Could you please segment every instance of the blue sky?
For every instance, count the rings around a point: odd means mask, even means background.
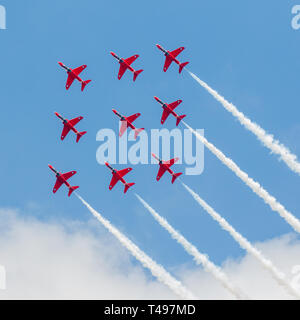
[[[86,221],[91,215],[74,196],[68,199],[64,187],[54,196],[52,190],[55,179],[46,165],[50,163],[60,171],[77,170],[78,174],[70,180],[71,184],[80,186],[79,192],[85,199],[157,261],[169,268],[192,263],[190,257],[157,224],[130,192],[124,197],[122,187],[118,185],[111,193],[108,189],[111,173],[96,162],[96,152],[99,145],[95,134],[102,128],[118,128],[117,117],[110,111],[113,107],[125,114],[143,113],[137,124],[146,128],[160,128],[161,109],[154,99],[155,95],[167,101],[184,100],[179,112],[188,114],[186,121],[194,128],[204,128],[206,138],[218,147],[252,177],[259,182],[289,210],[300,218],[299,190],[300,179],[266,149],[186,73],[178,74],[178,68],[172,65],[166,74],[162,72],[164,58],[154,45],[158,43],[170,50],[183,46],[187,48],[180,56],[180,61],[190,61],[189,69],[232,102],[243,112],[271,133],[300,157],[300,113],[298,103],[300,61],[299,56],[299,32],[291,28],[291,8],[297,2],[247,1],[240,3],[233,1],[194,1],[183,3],[178,1],[126,2],[102,2],[96,0],[8,1],[1,0],[7,11],[7,31],[0,30],[1,48],[1,89],[2,121],[0,126],[2,153],[0,160],[2,207],[20,208],[27,215],[33,215],[44,221],[77,220]],[[154,166],[136,165],[127,180],[136,182],[134,189],[176,228],[203,252],[208,254],[215,263],[220,264],[228,258],[240,258],[244,253],[238,246],[194,201],[179,183],[171,184],[170,177],[164,177],[158,184],[155,179],[158,168]],[[251,241],[263,241],[291,232],[291,228],[209,152],[205,149],[205,169],[201,176],[183,176],[183,181],[197,192],[238,230]],[[84,116],[77,129],[89,131],[77,145],[71,133],[64,142],[60,142],[61,124],[54,115],[54,110],[69,118]],[[73,68],[87,63],[88,67],[82,74],[83,79],[93,79],[83,94],[76,82],[67,93],[65,89],[66,75],[56,62],[61,61]],[[110,50],[125,58],[138,53],[140,57],[133,67],[145,69],[136,82],[132,83],[132,74],[126,73],[121,81],[117,81],[118,63],[109,55]],[[166,122],[166,128],[173,129],[175,120]],[[176,172],[184,170],[184,165],[173,166]]]

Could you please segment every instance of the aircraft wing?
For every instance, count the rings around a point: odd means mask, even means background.
[[[60,179],[57,179],[53,189],[53,193],[56,193],[59,188],[60,188],[63,183],[64,182]]]
[[[72,177],[72,176],[76,174],[76,171],[71,171],[63,174],[61,174],[61,177],[65,179],[66,180],[67,180]]]
[[[173,111],[178,105],[182,103],[182,100],[178,100],[168,105]]]
[[[61,136],[61,140],[65,140],[64,139],[67,135],[69,133],[70,129],[68,126],[64,125],[63,130]]]
[[[131,65],[139,56],[140,55],[135,55],[133,56],[132,56],[124,60],[127,64]]]
[[[166,171],[168,169],[164,166],[160,166],[156,179],[158,180],[156,181],[159,181]]]
[[[172,159],[168,161],[164,161],[163,163],[169,167],[170,167],[174,164],[179,160],[179,158],[176,158]]]
[[[127,66],[123,63],[119,65],[121,66],[120,67],[118,75],[118,79],[120,80],[124,74],[127,69]]]
[[[133,122],[142,114],[139,113],[137,113],[128,117],[127,118],[127,119],[129,122]]]
[[[172,62],[172,57],[171,59],[169,55],[167,56],[166,57],[164,67],[163,69],[165,73],[167,71],[169,67]]]
[[[80,116],[81,117],[79,117],[69,120],[69,125],[70,123],[73,127],[74,126],[80,121],[84,118]]]
[[[178,48],[170,52],[174,57],[176,57],[186,48],[182,47],[179,47],[181,48]]]
[[[87,66],[88,65],[83,65],[79,67],[72,70],[74,73],[74,74],[79,75]]]
[[[170,111],[166,109],[164,109],[162,115],[161,120],[161,124],[165,124],[164,123],[169,116],[170,115]]]
[[[118,172],[121,177],[122,177],[129,173],[131,170],[132,172],[132,168],[125,168],[127,169],[123,169],[119,171]]]
[[[112,189],[116,184],[119,180],[115,175],[113,175],[109,186],[109,190],[113,190]]]
[[[72,84],[75,79],[75,77],[70,73],[69,72],[66,85],[66,89],[68,90]]]
[[[122,137],[122,136],[125,132],[126,131],[128,126],[127,125],[127,121],[121,121],[122,124],[120,129],[119,136]]]

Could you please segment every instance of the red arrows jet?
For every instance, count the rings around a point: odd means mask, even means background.
[[[120,138],[124,134],[128,127],[130,127],[135,132],[134,137],[134,139],[136,139],[139,133],[144,130],[144,128],[140,128],[138,129],[133,126],[132,123],[133,122],[142,114],[138,113],[137,113],[128,117],[126,117],[117,112],[116,110],[112,109],[112,110],[120,119],[120,120],[122,123],[119,134]]]
[[[83,65],[77,68],[73,69],[71,69],[65,66],[62,62],[58,62],[60,66],[66,70],[68,74],[68,76],[66,86],[66,90],[68,90],[72,84],[75,79],[77,79],[80,83],[81,81],[81,91],[83,91],[86,85],[92,81],[90,80],[83,81],[79,76],[79,75],[87,66],[88,65]]]
[[[154,97],[156,101],[160,103],[162,105],[163,111],[162,117],[161,119],[161,123],[162,125],[169,116],[171,114],[177,119],[176,122],[176,126],[178,126],[180,122],[186,115],[182,115],[180,116],[175,113],[174,110],[178,105],[182,103],[182,100],[178,100],[174,102],[169,104],[162,102],[159,98],[155,97]]]
[[[80,121],[84,118],[81,116],[70,120],[66,119],[63,118],[59,113],[55,112],[55,114],[58,118],[62,120],[64,126],[63,129],[61,136],[61,140],[64,140],[65,136],[66,137],[70,130],[71,130],[77,135],[76,140],[77,144],[83,135],[87,133],[87,131],[79,132],[76,130],[74,126]]]
[[[140,55],[135,55],[128,58],[127,59],[119,58],[115,53],[111,52],[110,52],[112,56],[116,58],[119,62],[120,66],[118,77],[119,81],[120,80],[127,69],[129,69],[132,73],[133,71],[133,81],[135,81],[137,77],[143,70],[137,70],[137,71],[132,68],[131,65],[139,56]]]
[[[135,183],[126,183],[126,182],[123,177],[132,170],[132,168],[128,168],[121,170],[118,171],[112,167],[110,165],[108,162],[105,162],[105,165],[111,170],[112,174],[113,175],[109,186],[109,190],[112,190],[113,188],[119,180],[125,185],[124,192],[125,194],[131,186],[135,185]]]
[[[172,185],[175,181],[182,173],[174,173],[170,168],[171,166],[179,160],[179,158],[172,159],[168,161],[166,161],[159,159],[153,152],[152,155],[158,162],[159,160],[159,169],[156,180],[159,181],[166,171],[168,171],[172,176]]]
[[[163,48],[158,44],[156,44],[157,48],[162,51],[165,55],[165,57],[166,57],[164,66],[163,71],[166,72],[173,61],[177,64],[179,65],[179,72],[180,74],[183,69],[189,62],[180,63],[176,58],[185,48],[183,47],[181,47],[172,51],[168,51]]]
[[[76,171],[72,171],[67,173],[61,173],[57,171],[50,165],[48,165],[51,170],[55,173],[57,179],[53,189],[53,193],[56,193],[59,188],[60,188],[62,184],[65,184],[69,189],[68,197],[69,195],[69,198],[73,191],[79,188],[79,186],[72,186],[66,181],[74,175],[76,174]]]

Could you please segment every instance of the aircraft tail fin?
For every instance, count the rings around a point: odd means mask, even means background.
[[[125,194],[128,190],[128,189],[134,185],[136,184],[134,183],[126,183],[125,185],[124,192]]]
[[[181,120],[187,116],[185,115],[180,115],[182,116],[178,116],[176,122],[176,126],[178,126]]]
[[[141,68],[140,70],[134,71],[133,80],[134,81],[135,81],[137,77],[143,70]]]
[[[182,173],[176,173],[172,175],[172,185],[178,177],[182,175]]]
[[[87,133],[87,131],[85,131],[77,133],[76,143],[77,142],[78,143],[80,139],[83,135]]]
[[[181,63],[179,66],[179,73],[181,73],[183,69],[189,62],[183,62],[185,63]]]
[[[136,139],[140,132],[144,130],[144,128],[138,128],[140,129],[135,129],[134,138],[135,139]]]
[[[91,82],[91,80],[87,80],[82,82],[81,91],[85,91],[84,90],[87,84]]]
[[[74,191],[80,187],[78,186],[71,186],[69,189],[68,197],[69,196],[70,197],[73,192]]]

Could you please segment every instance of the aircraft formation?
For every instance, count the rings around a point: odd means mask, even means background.
[[[78,143],[82,136],[88,132],[86,131],[80,132],[74,127],[84,118],[80,116],[70,120],[64,118],[59,113],[55,112],[55,115],[62,121],[63,127],[61,136],[61,140],[64,140],[70,131],[74,132],[76,136],[76,142]],[[121,125],[119,135],[121,138],[128,128],[134,130],[134,140],[138,137],[139,133],[145,129],[143,128],[137,128],[132,124],[142,114],[138,113],[134,114],[127,117],[123,115],[116,110],[112,109],[113,113],[120,119]],[[73,69],[66,66],[61,62],[57,62],[61,67],[66,70],[68,76],[66,83],[66,90],[69,90],[75,79],[81,83],[81,91],[84,91],[86,85],[92,81],[90,80],[82,80],[79,76],[87,67],[87,65],[83,65],[77,68]],[[133,81],[136,81],[137,77],[144,69],[136,70],[130,65],[140,56],[136,54],[126,59],[118,57],[113,51],[109,53],[120,63],[118,77],[120,81],[127,69],[133,73]],[[112,176],[109,186],[109,190],[112,190],[119,180],[124,186],[124,194],[136,183],[127,183],[123,177],[131,171],[132,171],[132,168],[117,170],[111,166],[107,161],[105,165],[111,170]],[[68,181],[72,176],[76,174],[76,171],[71,171],[63,174],[52,167],[54,166],[48,165],[49,167],[54,173],[56,177],[56,181],[53,190],[55,194],[62,185],[66,185],[69,191],[67,196],[71,196],[72,192],[79,188],[79,186],[71,186]],[[171,103],[166,103],[155,97],[153,98],[162,105],[163,111],[161,119],[161,125],[165,122],[170,114],[176,118],[176,126],[178,126],[180,122],[187,115],[178,115],[174,110],[182,103],[182,99]],[[185,48],[181,47],[172,51],[166,50],[157,43],[157,48],[165,54],[165,62],[162,70],[166,73],[172,62],[174,62],[179,65],[179,73],[181,73],[183,69],[189,62],[180,63],[176,58]],[[180,158],[171,159],[167,161],[159,158],[154,154],[151,155],[158,161],[159,167],[156,179],[158,182],[165,173],[165,172],[169,172],[172,177],[171,183],[173,184],[175,181],[182,173],[176,173],[171,170],[171,166],[175,164]]]

